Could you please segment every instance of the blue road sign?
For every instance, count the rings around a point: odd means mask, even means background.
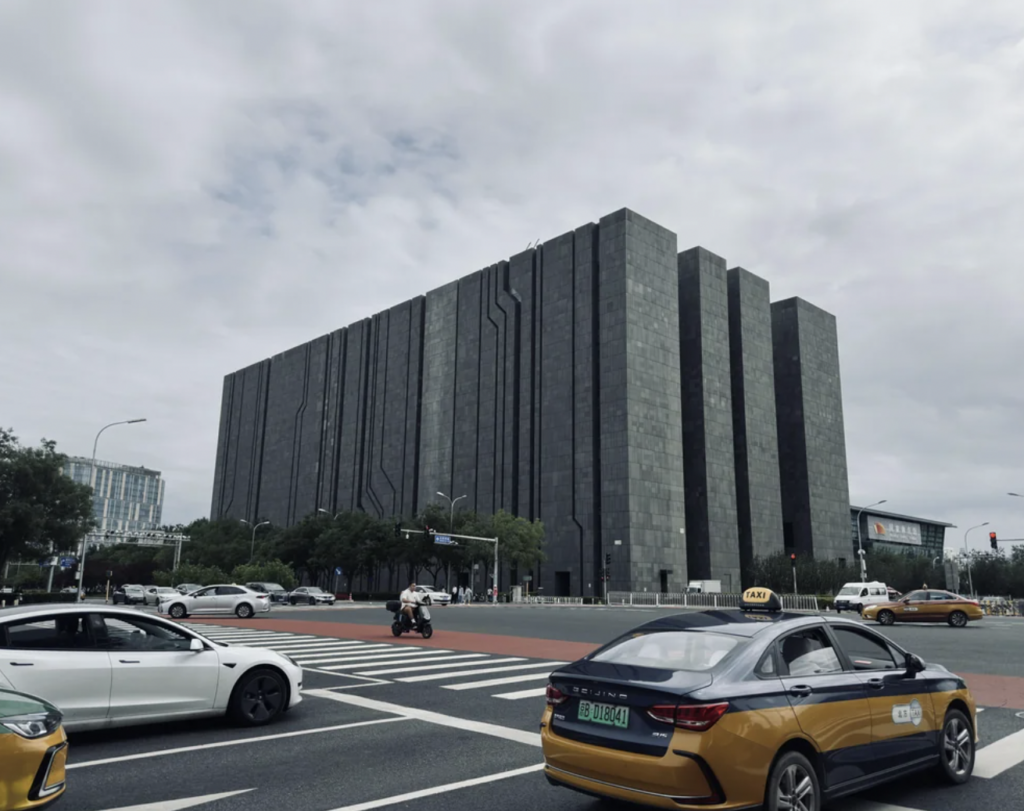
[[[340,577],[343,573],[342,567],[336,567],[334,571],[335,575]]]
[[[60,568],[70,568],[74,566],[76,561],[75,558],[69,557],[65,557],[60,559]]]
[[[450,536],[444,535],[434,535],[434,543],[444,545],[458,545],[454,544]]]

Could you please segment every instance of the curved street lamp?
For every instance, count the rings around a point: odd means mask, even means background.
[[[97,433],[94,442],[90,468],[89,484],[93,491],[93,497],[95,497],[96,489],[93,480],[95,473],[98,442],[101,434],[106,430],[111,427],[119,425],[125,425],[146,422],[146,418],[138,418],[110,423],[101,428]],[[80,575],[79,586],[79,590],[80,594],[84,594],[85,582],[85,567],[87,552],[87,542],[88,532],[83,536],[81,549],[79,575]]]
[[[862,582],[867,582],[867,577],[865,557],[862,542],[862,538],[860,518],[862,513],[866,510],[879,505],[887,503],[887,499],[883,499],[860,509],[857,514],[856,522],[857,526],[858,550],[858,554],[860,561],[860,569]]]
[[[252,526],[252,535],[250,559],[249,563],[252,564],[254,556],[254,549],[256,532],[261,526],[268,525],[272,522],[268,521],[263,521],[253,526],[250,522],[244,519],[240,519],[240,522],[249,526]]]
[[[970,528],[965,532],[964,539],[965,555],[968,574],[970,591],[972,596],[974,596],[974,589],[967,541],[969,533],[975,529],[981,528],[989,525],[988,521]]]

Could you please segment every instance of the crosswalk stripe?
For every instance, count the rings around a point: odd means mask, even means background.
[[[465,666],[486,665],[496,663],[502,663],[520,661],[524,661],[522,657],[516,658],[516,657],[500,659],[490,659],[488,654],[464,654],[464,655],[448,657],[441,657],[444,659],[482,659],[485,661],[471,662],[467,662],[459,666]],[[384,675],[407,672],[407,668],[401,667],[378,670],[357,673],[357,675],[369,676]],[[446,664],[437,665],[417,666],[417,670],[436,670],[451,667]]]
[[[454,690],[459,690],[478,689],[488,687],[529,681],[539,679],[548,679],[551,671],[541,673],[515,676],[503,678],[449,685],[442,685],[443,689]]]
[[[365,646],[365,643],[357,642],[312,642],[304,643],[300,642],[283,644],[278,642],[264,642],[260,643],[253,643],[251,647],[261,647],[284,651],[313,651],[325,649],[360,649]]]
[[[547,692],[547,686],[540,688],[532,688],[524,690],[498,694],[493,695],[492,697],[501,699],[514,700],[545,696]]]
[[[364,659],[371,660],[375,658],[400,655],[404,656],[421,655],[432,651],[403,651],[392,646],[369,646],[355,650],[350,649],[339,651],[337,655],[332,654],[325,658],[308,658],[311,656],[316,657],[320,655],[316,653],[307,654],[304,658],[308,661],[316,663],[329,663],[351,661],[358,659]]]
[[[410,676],[396,679],[396,681],[410,683],[438,680],[483,674],[506,672],[547,667],[553,669],[560,663],[544,662],[521,665],[516,665],[488,668],[472,671],[458,671]]]
[[[420,658],[388,659],[385,664],[404,664],[407,671],[419,666],[420,662],[434,662],[442,660],[448,657],[431,655]],[[366,667],[370,664],[379,664],[377,663],[351,663],[335,665],[329,665],[317,666],[321,669],[330,670],[357,670],[360,668]]]

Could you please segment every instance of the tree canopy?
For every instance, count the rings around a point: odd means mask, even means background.
[[[44,439],[37,448],[21,446],[12,430],[0,428],[0,572],[8,562],[17,558],[41,558],[48,555],[51,543],[57,553],[75,549],[83,536],[94,527],[91,487],[77,483],[61,472],[68,458],[56,450],[56,442]]]

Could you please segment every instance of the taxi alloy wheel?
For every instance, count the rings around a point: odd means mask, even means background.
[[[882,625],[888,626],[894,624],[895,616],[892,611],[886,610],[881,610],[877,616],[877,621]]]
[[[975,759],[974,738],[970,723],[965,715],[959,710],[948,711],[943,725],[941,770],[946,779],[955,784],[965,783],[972,775]]]
[[[965,627],[968,622],[968,616],[963,612],[958,610],[951,613],[948,619],[949,624],[954,627]]]
[[[789,751],[778,759],[769,777],[766,804],[767,811],[821,811],[821,795],[819,783],[814,767],[804,755],[796,751]]]

